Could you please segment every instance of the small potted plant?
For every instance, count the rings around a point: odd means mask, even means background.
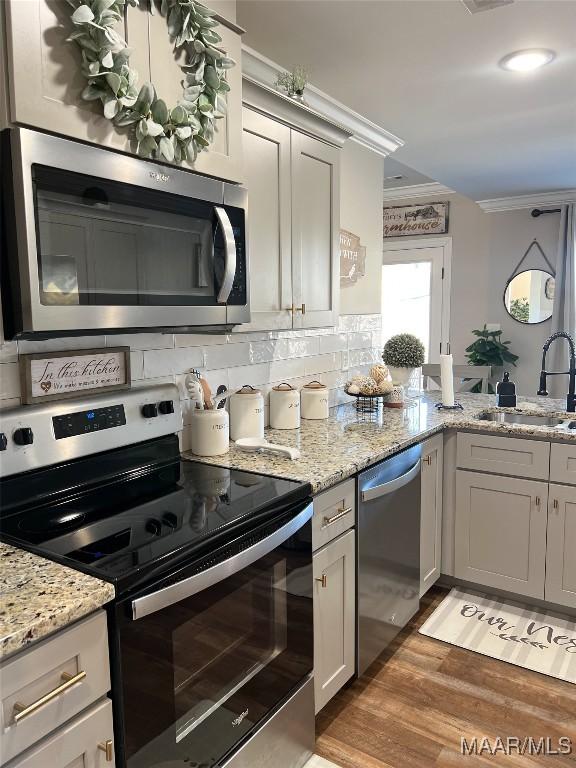
[[[306,70],[303,66],[299,65],[293,68],[291,72],[284,72],[279,74],[276,81],[276,86],[285,91],[289,97],[304,103],[304,91],[308,81],[308,75]]]
[[[419,368],[423,365],[425,358],[425,351],[424,346],[420,340],[414,335],[407,333],[403,333],[391,337],[385,344],[382,356],[383,361],[387,365],[394,384],[401,385],[407,385],[413,377],[415,370]]]

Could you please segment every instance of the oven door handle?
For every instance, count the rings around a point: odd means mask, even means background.
[[[309,503],[306,507],[287,523],[265,538],[230,558],[186,579],[168,586],[148,595],[137,598],[132,601],[132,618],[136,620],[178,603],[183,600],[220,582],[246,568],[278,547],[291,537],[311,519],[313,512],[313,504]]]
[[[228,214],[224,208],[217,206],[214,208],[218,224],[221,228],[224,240],[225,252],[225,268],[221,286],[217,298],[217,303],[222,304],[227,302],[232,289],[236,273],[237,263],[237,259],[236,244],[233,229]]]

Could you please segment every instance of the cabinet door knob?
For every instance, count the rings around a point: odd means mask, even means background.
[[[540,507],[541,501],[539,496],[536,496],[535,499],[535,503],[537,507]]]
[[[307,304],[303,303],[300,308],[296,308],[296,311],[300,311],[303,315],[306,314],[306,305]]]
[[[427,465],[431,465],[432,462],[431,455],[428,455],[423,458],[423,462],[427,464]]]
[[[105,754],[105,758],[106,762],[112,762],[113,758],[113,742],[110,738],[107,741],[101,742],[97,745],[99,750],[103,751]]]
[[[559,503],[558,499],[554,499],[553,502],[553,508],[557,510],[559,507]]]
[[[322,588],[326,588],[327,584],[327,578],[326,574],[321,574],[323,575],[319,578],[314,579],[322,584],[321,585]]]

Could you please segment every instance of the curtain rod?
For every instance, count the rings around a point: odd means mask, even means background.
[[[561,208],[549,209],[544,210],[536,208],[531,211],[531,216],[535,218],[545,214],[558,213],[560,213],[562,209]]]

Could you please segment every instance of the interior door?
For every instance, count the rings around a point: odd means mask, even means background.
[[[339,275],[339,150],[320,141],[292,131],[291,151],[292,155],[292,251],[294,294],[294,328],[321,327],[335,325],[338,317]]]
[[[420,338],[426,348],[426,362],[439,362],[439,354],[449,352],[450,290],[450,258],[451,242],[449,237],[436,240],[430,239],[419,241],[396,241],[384,244],[382,276],[382,343],[397,333],[410,332]]]
[[[243,146],[246,183],[250,197],[250,211],[248,219],[248,232],[251,272],[251,323],[243,329],[291,329],[293,320],[291,215],[290,128],[272,119],[245,108],[243,114]]]

